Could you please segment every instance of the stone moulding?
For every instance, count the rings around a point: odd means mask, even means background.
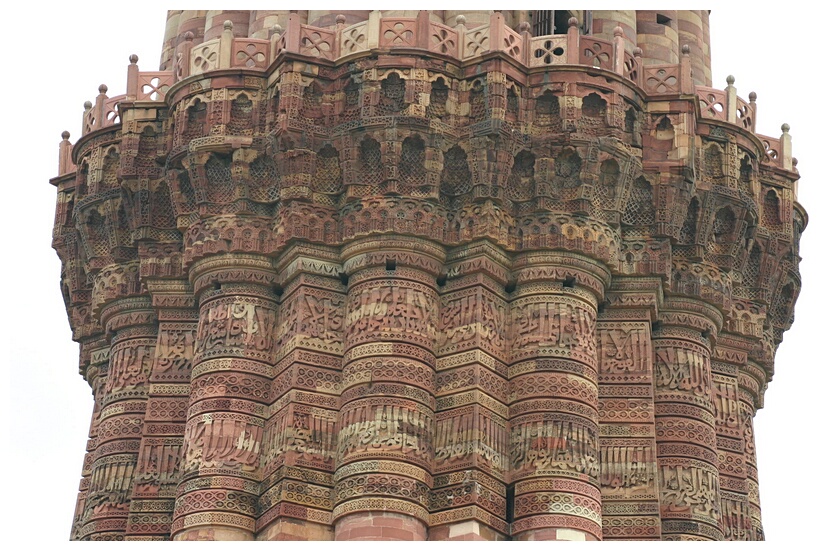
[[[95,403],[72,539],[494,539],[710,539],[763,539],[752,420],[773,373],[775,352],[790,324],[800,287],[799,238],[809,219],[796,198],[797,173],[787,124],[778,139],[755,133],[756,98],[739,99],[731,76],[724,91],[696,85],[690,48],[675,51],[676,64],[648,63],[619,25],[606,37],[582,33],[590,20],[569,19],[565,34],[532,36],[528,22],[513,30],[499,11],[470,26],[462,15],[450,26],[422,11],[410,18],[373,11],[309,25],[294,11],[263,40],[223,17],[205,37],[181,32],[166,71],[143,72],[131,56],[125,95],[108,97],[105,85],[83,113],[83,134],[74,145],[62,134],[53,245],[63,263],[62,289],[74,338],[81,344],[80,369],[94,391]]]

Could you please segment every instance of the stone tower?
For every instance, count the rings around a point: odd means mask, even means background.
[[[233,539],[556,540],[579,539],[755,540],[763,538],[752,425],[800,287],[798,242],[808,217],[796,200],[797,181],[787,124],[779,138],[755,133],[756,97],[739,98],[730,76],[726,89],[712,89],[707,11],[591,11],[169,11],[160,71],[143,72],[132,55],[125,94],[109,98],[105,85],[84,110],[82,135],[73,145],[62,136],[53,246],[63,262],[62,287],[74,339],[80,344],[80,370],[96,397],[71,538],[88,540]]]

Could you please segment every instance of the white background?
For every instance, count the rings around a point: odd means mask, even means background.
[[[92,406],[90,390],[77,372],[78,347],[72,342],[59,286],[60,262],[50,246],[56,191],[47,181],[57,175],[57,154],[62,130],[70,130],[72,143],[79,137],[83,102],[96,97],[98,84],[107,83],[110,97],[124,93],[129,54],[138,53],[142,70],[157,70],[167,6],[153,3],[62,3],[58,6],[17,1],[4,9],[1,105],[4,112],[0,164],[2,243],[0,333],[2,337],[2,406],[0,452],[4,482],[0,500],[3,540],[21,543],[27,540],[53,547],[65,544],[69,534]],[[818,493],[813,405],[818,402],[818,343],[820,276],[820,197],[818,193],[820,126],[812,98],[818,87],[814,68],[820,9],[801,7],[791,0],[772,4],[746,4],[742,10],[724,2],[688,8],[712,8],[711,25],[713,87],[725,88],[725,75],[734,74],[739,95],[746,99],[753,89],[758,95],[757,132],[778,138],[782,122],[789,122],[801,178],[799,200],[809,212],[810,222],[801,243],[803,289],[796,308],[795,323],[778,351],[775,378],[766,394],[765,405],[755,419],[764,528],[770,543],[798,542],[817,530],[815,499]],[[411,8],[454,9],[456,3],[437,4],[414,3]],[[227,5],[210,1],[173,8],[223,8]],[[621,8],[659,9],[659,4],[627,2]],[[255,3],[242,8],[279,8],[283,5]],[[313,1],[307,5],[294,3],[293,8],[326,8]],[[608,7],[599,2],[578,4],[583,8]],[[327,7],[350,6],[347,1]],[[472,1],[465,9],[478,8]]]

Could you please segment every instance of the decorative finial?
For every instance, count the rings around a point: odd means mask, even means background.
[[[280,34],[283,32],[283,28],[278,24],[274,24],[272,28],[272,32],[276,34]]]
[[[456,25],[466,25],[466,21],[467,21],[466,17],[463,15],[458,15],[456,18]]]
[[[98,87],[98,91],[102,94],[105,94],[108,90],[108,89],[107,85],[103,84],[102,84]]]
[[[639,47],[635,47],[633,51],[633,56],[636,57],[642,57],[642,55],[643,53],[641,48]]]
[[[751,103],[755,103],[757,98],[757,96],[756,92],[752,91],[749,94],[749,99]]]
[[[519,33],[528,32],[530,32],[531,26],[529,22],[523,21],[525,22],[521,22],[518,26],[518,29]]]
[[[578,19],[577,18],[573,16],[574,17],[570,17],[568,21],[569,26],[573,27],[577,27],[579,23]]]
[[[62,139],[64,140],[68,140],[70,137],[70,133],[66,130],[64,130],[61,135]]]
[[[792,163],[793,167],[796,167],[798,163],[798,159],[795,157],[792,158]]]
[[[183,36],[184,40],[189,42],[193,40],[194,36],[194,35],[191,31],[187,31]]]
[[[734,85],[735,81],[735,77],[732,75],[728,75],[726,79],[727,84],[731,86]]]
[[[689,55],[690,53],[690,47],[688,44],[684,44],[681,49],[683,55]]]
[[[231,20],[225,20],[223,23],[223,29],[226,30],[232,30],[233,28],[233,24]]]
[[[781,126],[781,129],[784,134],[789,132],[790,128],[789,124],[785,123]]]
[[[339,24],[344,24],[346,21],[346,16],[343,14],[338,14],[336,17],[336,23]]]
[[[91,101],[87,100],[86,100],[83,105],[85,110],[87,110],[91,109],[93,105]]]
[[[624,35],[624,31],[620,26],[616,26],[613,31],[615,37],[623,37]]]
[[[137,55],[136,54],[132,54],[129,56],[129,60],[131,64],[137,64],[137,63],[139,59]]]

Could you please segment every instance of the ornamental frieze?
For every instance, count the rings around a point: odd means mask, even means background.
[[[725,88],[712,88],[706,11],[494,10],[452,11],[183,10],[169,13],[159,71],[143,71],[131,56],[125,95],[108,97],[105,85],[83,111],[81,136],[61,141],[53,244],[63,265],[61,290],[95,404],[71,537],[75,539],[262,539],[523,540],[680,539],[749,540],[763,539],[753,422],[801,288],[799,240],[809,218],[797,201],[797,174],[788,125],[777,138],[756,133],[756,97],[741,98],[730,77]]]

